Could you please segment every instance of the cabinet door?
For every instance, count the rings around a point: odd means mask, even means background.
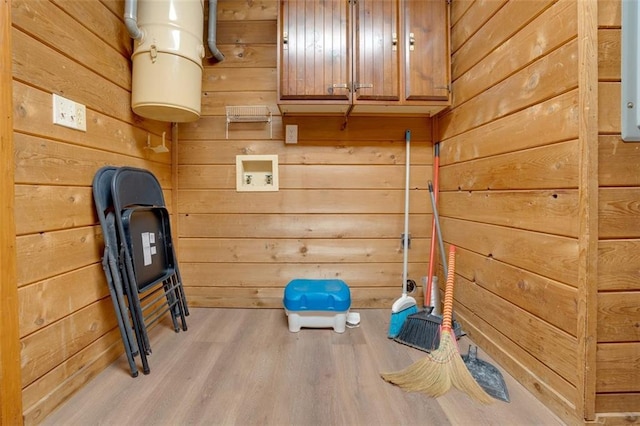
[[[405,52],[406,69],[405,78],[405,99],[410,100],[421,101],[448,100],[450,75],[449,66],[450,60],[449,37],[449,7],[446,0],[404,0],[404,25],[406,47]]]
[[[350,101],[349,83],[350,79],[350,66],[349,9],[347,0],[327,0],[319,1],[297,0],[283,0],[281,4],[281,12],[280,79],[280,100],[325,100]]]
[[[399,0],[357,0],[354,7],[355,23],[353,30],[355,40],[354,45],[354,77],[353,82],[356,102],[365,100],[400,101],[399,90],[399,54],[400,50],[399,29]]]

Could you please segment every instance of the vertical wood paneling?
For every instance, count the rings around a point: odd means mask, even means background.
[[[335,85],[346,84],[349,75],[348,68],[348,54],[350,41],[345,37],[350,20],[348,3],[340,0],[313,2],[298,0],[300,1],[282,2],[283,18],[280,31],[281,46],[278,46],[282,67],[280,73],[280,86],[283,99],[323,99],[346,100],[350,92],[344,89],[329,90]],[[236,23],[227,23],[226,26],[241,32],[241,27]],[[263,35],[264,43],[269,43],[269,38],[276,39],[276,34]],[[269,18],[275,23],[275,17],[263,16],[262,19]],[[285,44],[285,32],[288,37]],[[252,41],[246,39],[245,43]]]
[[[393,2],[365,1],[358,2],[355,25],[358,31],[353,34],[355,54],[354,59],[354,83],[364,85],[354,93],[358,100],[381,99],[399,100],[399,48],[391,49],[393,34],[400,38],[399,27],[398,4]]]
[[[414,50],[404,50],[404,70],[403,82],[405,99],[412,100],[440,100],[445,102],[449,101],[451,89],[451,74],[448,56],[450,52],[449,17],[450,12],[446,2],[438,1],[410,1],[402,4],[405,37],[407,32],[415,36]]]
[[[579,227],[578,296],[578,386],[577,411],[586,420],[595,420],[596,364],[597,318],[598,212],[598,78],[597,0],[585,0],[577,3],[579,80],[578,84],[579,96],[579,157],[580,161],[579,180]]]
[[[18,304],[18,295],[16,281],[16,239],[14,223],[14,177],[13,154],[12,73],[11,50],[5,47],[11,45],[11,0],[0,3],[0,46],[4,46],[0,52],[0,121],[0,192],[0,272],[0,352],[0,424],[22,425],[22,409]]]

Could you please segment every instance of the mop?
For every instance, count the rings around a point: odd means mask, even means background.
[[[417,312],[417,307],[416,300],[412,297],[407,295],[407,283],[408,279],[407,274],[409,239],[409,196],[410,174],[410,130],[405,131],[406,148],[405,204],[404,209],[404,224],[403,247],[403,265],[402,288],[402,296],[393,303],[388,334],[388,338],[395,338],[400,332],[405,321],[408,316]]]
[[[452,385],[480,402],[488,404],[495,401],[475,380],[467,368],[459,353],[452,325],[453,297],[453,290],[455,275],[455,246],[450,246],[447,280],[446,284],[440,345],[437,349],[431,352],[424,358],[401,371],[381,374],[383,379],[402,388],[407,391],[418,391],[434,397],[442,396],[450,389]]]

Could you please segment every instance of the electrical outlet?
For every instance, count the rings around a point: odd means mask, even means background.
[[[77,103],[56,94],[53,94],[53,123],[59,125],[77,130],[86,131],[86,109],[85,105]]]
[[[86,132],[87,129],[86,124],[87,119],[86,118],[86,107],[84,104],[76,103],[76,128],[79,130]]]
[[[296,125],[286,125],[285,132],[285,143],[290,144],[296,144],[298,140],[298,126]]]

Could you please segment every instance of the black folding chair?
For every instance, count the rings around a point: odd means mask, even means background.
[[[125,288],[124,290],[120,272],[118,249],[119,245],[115,225],[115,218],[113,212],[113,202],[111,194],[111,181],[116,167],[103,167],[96,174],[93,181],[93,195],[95,205],[102,231],[105,248],[102,260],[102,266],[105,274],[123,343],[132,376],[136,377],[138,373],[134,358],[138,353],[138,348],[131,325],[128,307],[124,298]]]
[[[188,313],[185,297],[178,271],[170,229],[170,221],[161,186],[153,174],[146,170],[128,167],[121,167],[114,173],[111,190],[114,203],[114,211],[118,232],[122,237],[120,246],[123,270],[123,274],[128,284],[130,310],[137,319],[139,343],[144,373],[148,368],[145,356],[151,353],[147,328],[162,317],[167,311],[171,313],[175,331],[179,331],[177,317],[181,319],[182,330],[187,330],[185,317]]]
[[[94,194],[98,194],[95,207],[103,212],[101,223],[105,237],[105,255],[103,265],[109,265],[105,271],[114,289],[114,301],[124,343],[133,377],[137,376],[137,369],[133,360],[134,355],[140,354],[144,374],[150,371],[147,358],[151,351],[147,329],[169,311],[175,332],[187,329],[186,318],[188,310],[171,237],[170,220],[165,204],[161,187],[155,176],[146,170],[127,167],[104,167],[98,171],[94,180]],[[128,297],[125,305],[123,294]],[[136,338],[132,338],[131,327]],[[108,184],[108,190],[103,187]]]

